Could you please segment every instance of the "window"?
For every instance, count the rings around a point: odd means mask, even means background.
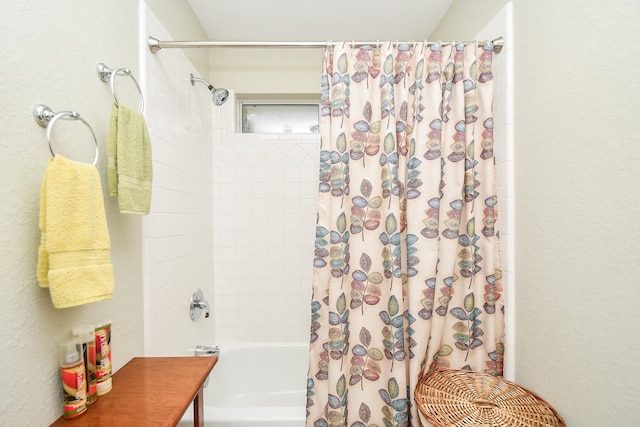
[[[239,117],[241,118],[240,129],[242,133],[315,133],[319,132],[319,103],[311,101],[278,101],[271,100],[267,101],[239,101]]]

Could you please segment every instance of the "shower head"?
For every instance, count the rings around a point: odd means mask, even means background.
[[[196,81],[202,82],[207,85],[208,89],[211,90],[213,103],[217,106],[221,106],[227,99],[229,95],[228,90],[221,88],[216,88],[203,78],[195,77],[191,72],[190,77],[190,81],[193,86]]]

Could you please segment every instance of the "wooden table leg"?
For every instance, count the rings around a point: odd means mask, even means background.
[[[204,400],[203,387],[201,387],[193,402],[194,418],[194,427],[204,427]]]

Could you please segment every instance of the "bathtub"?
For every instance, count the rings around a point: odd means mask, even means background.
[[[210,375],[208,384],[204,393],[204,418],[206,427],[301,427],[305,426],[306,379],[308,364],[308,343],[300,344],[270,344],[235,345],[233,346],[221,344],[219,360]],[[193,411],[191,407],[180,422],[179,427],[193,427]]]

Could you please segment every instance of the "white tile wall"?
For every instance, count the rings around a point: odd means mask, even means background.
[[[515,252],[514,153],[513,126],[513,43],[512,18],[512,5],[510,1],[475,38],[479,40],[492,40],[500,36],[504,38],[505,42],[502,52],[494,57],[493,67],[496,77],[495,84],[494,109],[495,129],[494,136],[496,144],[497,184],[499,200],[499,224],[501,235],[501,262],[504,275],[503,284],[505,288],[505,311],[506,325],[504,373],[505,378],[515,380],[515,304],[515,261],[513,256]]]
[[[151,213],[143,219],[145,356],[188,355],[196,344],[213,344],[213,318],[199,320],[194,322],[190,319],[189,306],[192,291],[197,287],[202,288],[212,307],[214,303],[213,275],[212,184],[212,102],[206,87],[192,87],[188,75],[196,70],[179,49],[163,50],[161,54],[151,54],[146,46],[146,37],[151,34],[164,40],[171,40],[170,35],[143,1],[141,5],[140,43],[141,47],[141,83],[146,101],[145,112],[152,140],[154,177]]]
[[[218,342],[307,342],[309,333],[317,183],[317,175],[320,143],[319,134],[243,134],[235,132],[235,98],[233,92],[226,104],[214,111],[213,128],[214,137],[213,150],[214,183],[213,187],[214,253],[216,302],[215,307],[215,330]]]

